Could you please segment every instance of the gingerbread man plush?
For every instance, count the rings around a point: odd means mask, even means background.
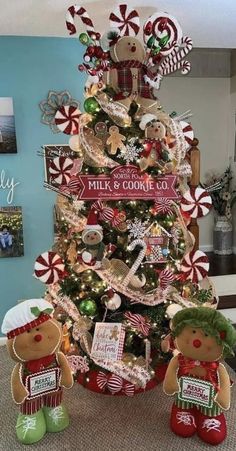
[[[146,53],[143,45],[136,37],[128,36],[122,36],[110,47],[110,55],[112,62],[111,68],[106,74],[106,83],[112,86],[115,92],[113,99],[124,107],[128,111],[131,104],[134,100],[138,106],[138,110],[136,114],[137,119],[146,113],[156,113],[160,105],[157,99],[153,87],[145,80],[149,79],[154,80],[156,74],[152,73],[144,62]]]
[[[2,332],[8,336],[7,346],[10,357],[17,362],[12,372],[11,381],[11,389],[14,402],[21,408],[17,419],[16,432],[18,440],[24,444],[32,444],[42,439],[46,432],[58,432],[64,430],[69,424],[68,412],[62,402],[62,387],[70,388],[73,384],[73,377],[65,356],[60,350],[62,339],[62,329],[60,324],[52,317],[53,311],[52,305],[43,299],[31,299],[18,304],[6,313],[2,326]]]
[[[207,307],[187,308],[177,313],[172,320],[172,330],[175,346],[180,353],[173,357],[169,364],[164,381],[163,387],[165,394],[176,396],[172,409],[170,423],[172,431],[181,437],[189,437],[197,433],[204,442],[214,445],[221,443],[225,438],[227,433],[226,422],[223,411],[229,410],[230,404],[230,379],[225,367],[222,362],[223,357],[232,354],[232,349],[236,342],[236,331],[228,320],[219,312]]]

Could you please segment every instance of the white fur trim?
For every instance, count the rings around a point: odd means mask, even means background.
[[[149,122],[150,124],[150,122],[155,120],[156,122],[157,118],[155,115],[148,113],[144,115],[143,115],[139,125],[140,129],[145,130],[146,127]]]

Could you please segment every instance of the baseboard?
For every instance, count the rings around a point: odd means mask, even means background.
[[[6,337],[0,337],[0,346],[2,346],[6,345],[7,339]]]

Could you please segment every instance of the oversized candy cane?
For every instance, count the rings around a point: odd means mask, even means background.
[[[185,56],[192,50],[193,44],[192,40],[188,37],[183,37],[181,41],[181,43],[182,47],[180,47],[173,49],[171,53],[167,56],[166,56],[159,69],[159,73],[163,74],[161,75],[166,75],[175,71],[181,68],[182,69],[182,73],[185,74],[189,72],[190,68],[191,67],[189,62],[187,61],[182,61]]]
[[[123,281],[122,284],[124,287],[128,285],[131,279],[135,274],[140,265],[144,258],[145,257],[147,245],[146,245],[145,241],[144,241],[140,239],[136,239],[128,246],[128,250],[132,251],[133,250],[134,250],[136,246],[141,246],[142,248],[138,256],[138,257],[134,263]]]
[[[86,30],[89,36],[94,40],[99,40],[100,36],[100,34],[96,32],[95,31],[93,23],[86,10],[84,7],[78,5],[74,5],[70,7],[69,6],[66,16],[66,25],[68,30],[71,35],[76,33],[75,20],[74,22],[75,16],[75,15],[79,16],[81,20],[86,27]]]

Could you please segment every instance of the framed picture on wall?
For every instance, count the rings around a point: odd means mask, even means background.
[[[8,207],[0,207],[0,258],[11,257],[19,257],[24,255],[23,230],[22,212],[22,208],[17,206],[12,206]]]
[[[15,121],[13,107],[13,99],[9,97],[0,97],[0,154],[17,153],[17,147],[15,127]]]
[[[56,187],[61,185],[58,181],[59,179],[56,177],[57,173],[57,169],[60,174],[60,167],[57,168],[57,165],[60,164],[57,160],[54,160],[59,157],[67,157],[73,160],[77,158],[78,158],[78,154],[72,150],[69,146],[70,145],[44,145],[43,148],[44,161],[45,175],[45,182]],[[50,167],[53,161],[53,159],[55,162],[54,167],[54,178],[50,172]]]

